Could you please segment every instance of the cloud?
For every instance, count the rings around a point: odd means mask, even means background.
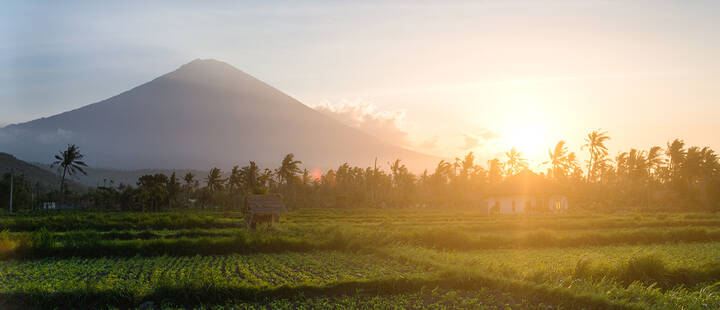
[[[386,142],[401,146],[410,146],[410,142],[408,138],[408,133],[399,126],[405,120],[405,111],[378,111],[374,105],[362,102],[356,102],[344,101],[338,104],[333,104],[327,103],[313,107],[314,109],[335,119],[349,126],[357,128]]]
[[[482,138],[486,141],[494,140],[495,139],[500,138],[500,135],[488,129],[484,129],[477,135]]]
[[[458,147],[463,150],[468,150],[473,149],[480,146],[497,139],[500,138],[500,135],[488,129],[483,129],[477,134],[473,134],[465,133],[463,134],[465,145]]]
[[[435,149],[438,147],[439,137],[440,136],[434,136],[430,138],[426,140],[425,140],[418,145],[419,148],[424,149]]]
[[[474,148],[480,145],[479,140],[477,137],[474,137],[464,133],[465,145],[460,147],[460,149],[465,150],[473,149]]]

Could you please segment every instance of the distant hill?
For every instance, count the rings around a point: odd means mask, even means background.
[[[9,154],[0,152],[0,176],[4,175],[5,173],[13,171],[14,174],[23,176],[34,183],[39,183],[43,190],[53,190],[59,188],[60,178],[57,174],[46,169],[41,168],[32,164],[20,160]],[[66,179],[69,188],[76,191],[82,191],[86,190],[86,187],[69,179]]]
[[[434,167],[440,159],[386,143],[375,137],[341,123],[303,104],[282,92],[226,63],[214,60],[195,60],[174,71],[111,98],[70,111],[49,117],[7,126],[0,130],[0,148],[30,162],[45,162],[55,153],[70,143],[79,145],[90,166],[126,169],[191,169],[208,170],[215,165],[226,170],[236,164],[245,165],[249,160],[277,165],[285,154],[292,153],[309,168],[331,169],[345,162],[365,167],[371,166],[376,156],[381,164],[399,158],[413,171]]]
[[[174,171],[181,183],[185,174],[189,172],[193,173],[195,180],[202,182],[207,175],[208,171],[184,169],[151,169],[129,170],[102,168],[86,168],[87,175],[78,175],[73,177],[73,180],[84,185],[93,187],[100,186],[108,186],[112,184],[117,185],[123,184],[135,186],[141,175],[161,173],[170,176]],[[36,166],[49,171],[55,171],[47,164],[43,164],[35,163]]]

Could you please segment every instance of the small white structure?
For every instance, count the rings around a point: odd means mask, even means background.
[[[517,175],[510,177],[504,182],[491,189],[487,194],[485,199],[487,208],[489,214],[508,214],[531,213],[558,213],[567,211],[568,207],[568,200],[566,196],[559,194],[560,190],[544,178],[535,174],[528,170],[525,170]]]
[[[499,194],[486,197],[487,205],[489,214],[507,214],[530,213],[545,213],[549,212],[556,213],[567,211],[568,205],[567,197],[562,195],[548,195],[514,194]]]
[[[566,196],[562,195],[552,195],[549,197],[548,204],[548,208],[549,208],[551,212],[566,212],[568,208],[568,200]]]
[[[55,202],[43,202],[43,209],[46,210],[52,209],[56,209],[56,205]]]

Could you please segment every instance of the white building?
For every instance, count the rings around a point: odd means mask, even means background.
[[[508,178],[503,183],[499,184],[493,188],[487,193],[485,198],[487,209],[489,214],[510,214],[533,213],[556,213],[568,211],[568,200],[566,196],[562,194],[562,190],[557,187],[544,178],[528,170],[526,170],[516,175]]]
[[[555,213],[568,211],[568,200],[566,196],[557,194],[549,195],[525,194],[519,193],[517,194],[499,194],[488,196],[486,200],[487,204],[488,212],[492,214],[496,214],[539,213],[544,213],[551,212]]]

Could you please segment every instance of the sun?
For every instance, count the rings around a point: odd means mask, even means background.
[[[543,147],[543,143],[544,138],[542,134],[540,129],[535,127],[529,126],[519,126],[514,128],[508,136],[508,143],[513,147],[515,147],[521,151],[528,153],[533,152]]]
[[[542,160],[545,153],[548,143],[545,129],[541,126],[530,124],[518,124],[509,128],[505,143],[506,147],[509,149],[513,147],[522,152],[523,156],[532,163],[536,163]]]

